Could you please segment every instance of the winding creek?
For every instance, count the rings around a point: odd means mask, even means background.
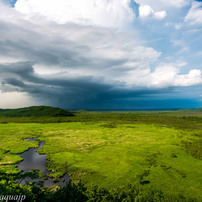
[[[47,162],[46,157],[48,155],[43,154],[43,156],[36,151],[40,149],[44,146],[45,142],[40,142],[42,141],[37,140],[37,138],[28,138],[24,140],[27,141],[39,141],[39,147],[37,148],[31,148],[28,150],[18,155],[22,157],[24,159],[18,164],[18,168],[19,170],[22,169],[23,171],[23,173],[25,173],[33,169],[38,169],[43,172],[44,177],[45,176],[49,173],[52,173],[47,170],[46,165]],[[65,186],[68,181],[69,183],[69,178],[68,174],[65,174],[63,177],[62,176],[58,182],[53,182],[53,178],[47,177],[44,179],[34,179],[36,180],[27,179],[23,180],[19,183],[24,185],[26,182],[26,180],[29,180],[29,182],[36,182],[43,181],[44,183],[44,187],[49,187],[55,185]]]

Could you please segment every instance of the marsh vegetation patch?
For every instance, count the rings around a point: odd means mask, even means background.
[[[22,158],[13,154],[21,153],[29,149],[38,147],[37,141],[28,142],[23,140],[28,137],[39,137],[41,141],[46,143],[43,147],[38,150],[38,154],[47,154],[47,169],[51,171],[49,177],[53,177],[56,181],[66,173],[68,166],[68,172],[72,182],[77,183],[82,182],[86,187],[95,186],[99,186],[107,190],[118,189],[127,191],[129,184],[150,190],[155,189],[167,194],[176,195],[181,194],[186,198],[190,197],[200,199],[202,182],[201,177],[202,162],[201,159],[201,134],[202,126],[200,117],[187,119],[177,115],[161,113],[154,114],[150,113],[117,113],[117,120],[114,113],[100,113],[98,114],[89,112],[89,114],[85,113],[77,117],[71,117],[77,121],[68,122],[58,123],[46,123],[47,119],[44,119],[44,123],[14,123],[0,124],[0,170],[9,173],[18,172],[14,164],[22,160]]]

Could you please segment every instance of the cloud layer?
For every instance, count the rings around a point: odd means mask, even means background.
[[[162,52],[153,48],[142,40],[139,34],[133,26],[133,24],[138,18],[151,17],[159,20],[166,17],[166,12],[158,9],[154,11],[153,6],[147,6],[134,4],[135,7],[131,6],[131,1],[125,0],[113,0],[109,1],[103,0],[89,0],[84,2],[80,0],[73,1],[57,0],[49,1],[27,0],[18,0],[14,9],[0,3],[0,83],[1,97],[0,107],[5,107],[6,99],[18,96],[17,106],[21,105],[44,104],[73,108],[112,108],[110,109],[122,108],[126,109],[139,107],[139,100],[145,100],[144,107],[155,107],[145,103],[149,100],[162,99],[162,94],[167,94],[167,100],[170,95],[176,89],[183,87],[202,85],[201,69],[191,68],[182,73],[182,65],[178,62],[170,62],[162,61]],[[176,4],[171,1],[168,6],[180,7],[186,5],[184,1],[180,1]],[[123,27],[128,27],[128,31],[123,31]],[[13,107],[15,105],[11,104],[9,106]]]
[[[106,27],[114,27],[118,28],[126,25],[130,23],[134,20],[135,16],[132,9],[129,5],[130,5],[130,0],[109,0],[111,1],[105,0],[67,0],[69,1],[63,0],[52,1],[46,0],[41,1],[39,0],[18,0],[15,6],[16,10],[22,13],[29,15],[37,15],[46,16],[48,19],[56,22],[62,24],[69,22],[75,23],[84,24],[96,25]]]
[[[185,18],[185,22],[186,22],[192,25],[202,25],[202,2],[199,2],[193,1],[192,6]]]

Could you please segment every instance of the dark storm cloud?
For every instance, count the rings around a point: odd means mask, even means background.
[[[111,110],[123,109],[128,110],[132,109],[157,108],[157,106],[166,108],[171,107],[176,108],[180,102],[183,106],[187,106],[186,104],[194,102],[191,100],[177,100],[175,99],[169,100],[170,105],[165,105],[169,101],[164,99],[169,93],[173,92],[173,88],[158,89],[160,90],[150,89],[145,89],[147,88],[133,90],[124,88],[125,87],[120,85],[118,86],[110,84],[106,84],[100,79],[95,80],[93,77],[85,77],[85,76],[73,79],[67,79],[43,77],[36,74],[35,73],[31,63],[27,62],[20,62],[4,65],[0,65],[0,70],[2,73],[0,77],[2,84],[2,89],[5,91],[11,91],[26,92],[33,96],[45,101],[51,101],[52,105],[73,108],[79,109],[77,108],[97,109],[106,110],[113,109]],[[166,95],[162,101],[162,94]]]
[[[5,30],[0,32],[2,36],[6,36],[4,40],[1,37],[0,46],[0,55],[22,58],[27,60],[45,64],[50,65],[65,65],[74,66],[81,62],[85,62],[86,61],[78,56],[78,54],[75,58],[76,53],[73,51],[73,47],[77,46],[71,42],[65,42],[52,39],[49,40],[45,33],[39,36],[38,33],[27,30],[25,30],[20,27],[9,25],[10,24],[4,25],[0,24],[0,30]],[[69,48],[65,48],[66,45]],[[9,27],[9,29],[5,28]]]
[[[130,90],[125,88],[103,83],[101,78],[96,80],[91,77],[81,77],[73,79],[69,79],[45,78],[35,74],[31,63],[28,62],[20,63],[0,65],[0,71],[3,72],[0,77],[1,79],[2,88],[5,92],[12,91],[26,92],[35,97],[40,98],[44,100],[51,100],[53,105],[65,107],[77,108],[82,107],[80,108],[99,109],[115,109],[116,107],[120,108],[124,103],[126,101],[131,103],[130,99],[134,100],[139,98],[143,98],[146,96],[158,94],[167,92],[171,91],[168,89],[154,90],[148,89]]]
[[[83,37],[78,36],[77,41],[67,39],[63,36],[58,35],[49,35],[49,33],[39,27],[36,30],[34,24],[24,24],[24,25],[16,23],[15,25],[2,22],[0,24],[1,35],[3,36],[0,40],[0,54],[6,56],[28,61],[29,62],[20,62],[0,64],[2,91],[12,91],[26,92],[34,96],[52,100],[53,104],[68,105],[76,105],[85,101],[94,100],[113,99],[114,95],[115,97],[130,96],[128,91],[126,94],[125,90],[117,89],[116,83],[104,83],[102,75],[90,76],[84,76],[80,75],[72,78],[70,77],[64,78],[60,76],[45,76],[34,73],[34,64],[38,64],[51,65],[50,68],[56,69],[63,66],[66,69],[70,68],[78,69],[82,68],[99,70],[99,68],[105,69],[117,65],[119,65],[127,61],[127,58],[110,57],[102,58],[90,56],[87,52],[92,51],[93,42],[91,45],[85,43],[86,37],[90,36],[102,41],[106,38],[111,38],[113,34],[105,29],[101,30],[102,36],[96,33],[100,33],[99,29],[94,29],[90,27],[85,27],[85,28],[74,25],[68,25],[59,28],[63,31],[70,30],[72,33],[69,38],[74,38],[74,32],[82,34],[83,31]],[[54,29],[55,24],[48,28],[48,31]],[[32,25],[32,29],[28,28]],[[120,75],[122,72],[120,69]]]

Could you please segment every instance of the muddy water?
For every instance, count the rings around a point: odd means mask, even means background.
[[[18,154],[24,159],[18,165],[18,169],[22,169],[24,174],[26,172],[27,172],[33,169],[38,169],[41,171],[43,171],[43,174],[44,176],[51,172],[47,171],[46,164],[47,163],[46,156],[48,155],[41,155],[36,151],[41,148],[42,148],[45,143],[46,142],[39,142],[39,147],[37,148],[31,148],[21,154]],[[49,177],[44,180],[45,179],[34,179],[36,180],[26,179],[21,181],[20,183],[24,185],[24,183],[25,185],[27,180],[30,182],[36,182],[43,181],[44,183],[44,187],[49,187],[55,185],[65,186],[68,181],[69,183],[69,178],[68,174],[66,174],[61,178],[60,178],[59,182],[54,183],[52,178]],[[35,141],[38,139],[36,138],[28,138],[24,140],[27,141]]]

